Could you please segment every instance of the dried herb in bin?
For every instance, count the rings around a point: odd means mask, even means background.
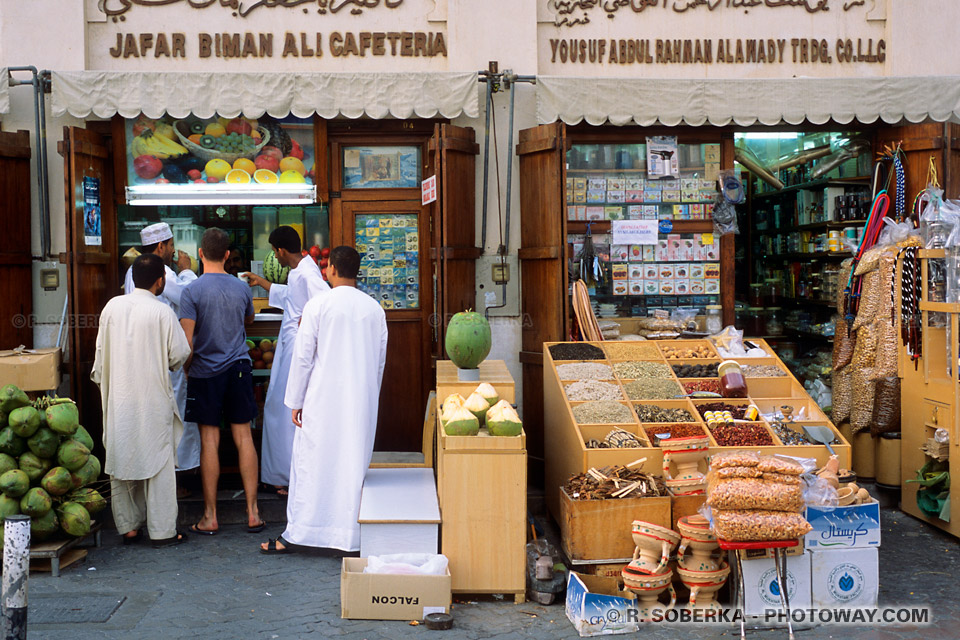
[[[587,402],[581,405],[573,406],[572,411],[576,422],[580,424],[625,424],[633,422],[633,414],[628,407],[618,402],[609,400]]]
[[[642,400],[671,399],[683,394],[681,387],[672,379],[651,378],[635,380],[624,385],[624,390],[630,400]]]
[[[606,357],[602,349],[593,345],[582,343],[563,343],[550,346],[549,351],[554,361],[562,360],[602,360]]]
[[[746,406],[744,405],[734,405],[721,402],[712,402],[710,403],[701,403],[697,404],[697,408],[702,418],[707,411],[729,411],[734,419],[743,419]]]
[[[747,424],[721,425],[711,428],[711,433],[719,446],[737,447],[742,446],[770,446],[774,444],[772,437],[762,423],[749,423]]]
[[[703,436],[707,435],[699,424],[665,424],[645,427],[645,431],[649,439],[654,446],[659,446],[660,440],[659,435],[667,434],[671,439]]]
[[[649,423],[672,422],[689,422],[694,420],[693,416],[688,410],[681,408],[665,408],[657,405],[637,404],[635,409],[641,422]]]

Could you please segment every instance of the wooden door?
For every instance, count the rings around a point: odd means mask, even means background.
[[[429,260],[425,259],[430,254],[430,217],[428,208],[421,206],[419,201],[400,200],[396,201],[345,201],[341,203],[344,244],[356,247],[362,236],[358,236],[356,230],[372,228],[368,223],[397,220],[417,222],[420,263],[418,273],[419,295],[416,308],[387,309],[388,347],[381,391],[375,449],[382,451],[419,451],[421,446],[424,403],[433,385],[431,350],[433,342],[431,337],[434,314],[433,275]],[[377,230],[390,227],[377,224]]]
[[[475,215],[476,181],[475,172],[475,158],[479,151],[474,130],[447,124],[437,124],[429,145],[432,165],[427,170],[437,176],[437,201],[433,204],[434,220],[440,220],[439,228],[434,230],[436,241],[435,258],[439,268],[438,309],[443,320],[438,338],[438,357],[446,358],[444,347],[445,328],[454,314],[474,307],[476,303],[476,285],[475,264],[482,251],[476,246]]]
[[[31,210],[30,186],[31,182],[30,158],[31,154],[29,131],[12,132],[0,132],[0,192],[3,196],[0,206],[0,217],[3,221],[3,232],[0,236],[0,329],[0,349],[12,349],[21,345],[33,347],[32,310]]]
[[[92,131],[77,127],[64,127],[63,139],[57,147],[65,162],[65,180],[67,252],[60,257],[66,263],[70,318],[68,371],[71,377],[72,398],[77,402],[81,419],[96,443],[102,440],[102,415],[99,389],[90,379],[95,353],[99,314],[108,300],[119,291],[116,263],[117,245],[112,154],[108,139]],[[99,236],[95,225],[84,225],[87,220],[96,221],[95,200],[99,203]]]
[[[564,208],[566,161],[566,127],[561,122],[520,131],[518,144],[521,223],[521,243],[518,251],[522,283],[521,294],[522,336],[520,359],[522,370],[524,420],[532,478],[543,478],[543,375],[542,352],[544,342],[565,340],[564,327],[568,304],[565,241],[566,236]]]

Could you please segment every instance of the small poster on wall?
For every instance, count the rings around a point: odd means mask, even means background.
[[[655,136],[646,138],[647,158],[647,174],[649,179],[679,178],[679,152],[677,137],[673,136]]]
[[[83,180],[83,213],[84,241],[87,246],[102,246],[100,186],[99,178],[85,176]]]

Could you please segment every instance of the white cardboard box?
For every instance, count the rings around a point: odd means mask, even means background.
[[[379,468],[368,470],[364,479],[358,520],[360,524],[360,557],[397,553],[421,553],[436,554],[438,550],[438,534],[441,521],[435,480],[432,469],[412,468]]]
[[[636,597],[632,592],[621,589],[617,578],[600,576],[582,575],[570,570],[568,577],[565,606],[567,618],[573,623],[581,637],[629,633],[637,632],[639,628],[636,615],[629,615],[628,610],[636,610]]]
[[[868,608],[877,606],[879,581],[878,548],[846,548],[841,550],[816,550],[811,552],[812,580],[812,603],[814,608]]]
[[[445,575],[414,575],[368,574],[362,572],[367,564],[367,558],[343,558],[340,593],[341,597],[341,617],[348,619],[391,620],[421,620],[427,613],[440,612],[449,613],[451,601],[451,577],[448,569]]]
[[[782,608],[776,571],[773,559],[760,558],[742,561],[745,590],[745,615],[763,615],[769,610],[778,611]],[[787,557],[787,592],[791,609],[811,608],[811,554],[807,552],[801,555]]]

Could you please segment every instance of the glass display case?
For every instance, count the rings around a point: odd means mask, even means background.
[[[683,223],[695,221],[706,223],[711,219],[720,164],[720,144],[677,144],[675,139],[646,139],[661,141],[656,149],[643,143],[625,144],[573,144],[567,154],[566,202],[567,206],[570,283],[582,278],[587,284],[595,310],[600,317],[645,316],[657,309],[696,308],[702,314],[707,306],[720,303],[720,260],[719,237],[709,232],[682,232]],[[613,237],[619,221],[650,220],[657,234],[648,237],[651,244],[616,244]]]

